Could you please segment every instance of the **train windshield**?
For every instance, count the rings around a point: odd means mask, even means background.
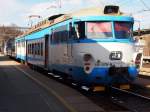
[[[112,23],[110,22],[87,22],[87,38],[112,38]]]
[[[115,22],[114,24],[115,34],[115,38],[120,39],[126,39],[131,37],[133,33],[133,27],[132,29],[133,24],[129,22]]]

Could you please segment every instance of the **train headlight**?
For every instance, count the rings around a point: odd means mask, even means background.
[[[83,58],[84,65],[84,69],[85,73],[90,74],[92,71],[94,67],[94,60],[92,56],[93,55],[87,54],[85,54]]]
[[[111,59],[109,60],[121,60],[123,56],[122,52],[120,51],[112,51],[110,54],[109,58]]]

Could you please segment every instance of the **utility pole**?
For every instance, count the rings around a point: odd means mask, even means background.
[[[32,18],[38,18],[39,19],[43,17],[39,15],[30,15],[29,17],[28,15],[29,21],[28,26],[29,24],[31,28],[33,26],[33,22]]]
[[[60,0],[59,1],[59,6],[60,10],[62,6],[62,1]]]
[[[57,13],[61,13],[62,4],[62,0],[55,0],[56,4],[54,5],[52,5],[45,9],[56,8],[57,10],[57,7],[59,12]]]
[[[141,33],[141,21],[140,20],[136,20],[134,21],[138,22],[138,34],[140,37]]]

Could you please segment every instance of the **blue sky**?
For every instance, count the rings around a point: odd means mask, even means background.
[[[51,15],[61,13],[67,13],[84,8],[89,7],[94,7],[94,6],[98,7],[102,7],[105,5],[109,4],[118,5],[121,7],[121,11],[125,12],[129,14],[132,14],[136,21],[135,23],[135,27],[137,27],[139,22],[138,22],[139,20],[141,24],[141,28],[150,28],[150,11],[141,11],[144,10],[150,10],[150,0],[61,0],[62,6],[62,8],[61,9],[57,8],[50,8],[53,6],[58,7],[59,0],[1,0],[0,3],[0,25],[9,25],[13,23],[19,26],[24,26],[26,27],[30,25],[31,21],[28,17],[28,16],[33,15],[40,15],[43,17],[39,19],[35,18],[32,18],[33,24],[35,24],[39,21]]]

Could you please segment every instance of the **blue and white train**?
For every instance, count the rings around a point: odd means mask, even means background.
[[[136,52],[135,42],[133,39],[133,29],[134,19],[131,17],[125,15],[119,11],[119,7],[115,6],[106,6],[102,12],[99,8],[82,10],[81,11],[66,15],[58,15],[52,16],[46,20],[41,22],[35,26],[23,35],[19,37],[17,37],[15,41],[16,45],[16,58],[24,61],[31,65],[35,65],[42,68],[58,74],[62,75],[71,80],[79,84],[88,86],[99,85],[124,84],[130,83],[136,78],[138,74],[138,70],[136,66],[136,62],[140,62],[142,56],[137,50]]]

